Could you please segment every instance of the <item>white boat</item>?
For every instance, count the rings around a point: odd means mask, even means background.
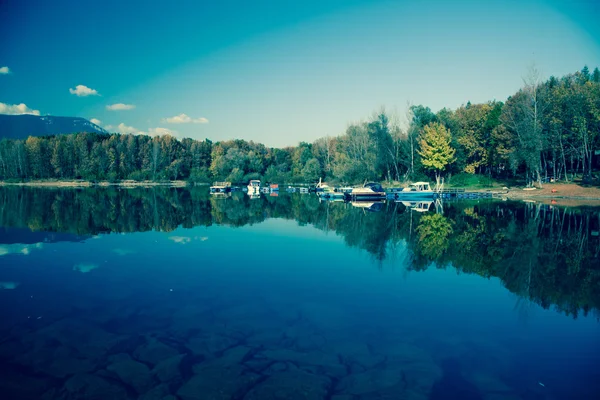
[[[323,192],[325,188],[327,188],[329,187],[326,183],[322,182],[321,178],[319,178],[319,182],[316,184],[315,188],[315,192]]]
[[[214,182],[212,186],[210,188],[210,193],[212,194],[223,193],[227,193],[231,191],[231,183],[229,182]]]
[[[386,199],[386,192],[379,183],[367,183],[361,188],[354,188],[350,193],[346,193],[346,196],[350,197],[351,200],[361,201],[362,200],[382,200]]]
[[[249,194],[256,194],[260,192],[260,187],[261,181],[259,180],[250,180],[250,181],[247,187],[248,190],[247,190]]]
[[[398,199],[425,198],[433,198],[435,193],[431,188],[429,182],[416,182],[411,184],[407,187],[402,190],[395,193],[395,197]]]

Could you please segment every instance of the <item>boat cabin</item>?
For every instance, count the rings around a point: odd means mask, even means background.
[[[411,184],[407,187],[402,190],[404,192],[428,192],[432,191],[429,182],[416,182]]]
[[[371,189],[372,192],[379,193],[385,193],[385,191],[381,185],[380,183],[371,182],[365,184],[364,187],[365,188]]]

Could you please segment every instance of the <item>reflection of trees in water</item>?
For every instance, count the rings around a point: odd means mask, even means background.
[[[268,218],[294,219],[301,225],[310,224],[319,229],[334,232],[342,237],[347,245],[368,251],[379,267],[390,265],[391,261],[410,270],[422,270],[432,267],[443,268],[450,264],[461,272],[500,278],[507,288],[521,299],[515,307],[521,314],[527,315],[531,301],[546,308],[553,306],[572,316],[600,309],[600,240],[597,234],[600,229],[600,213],[598,209],[566,208],[511,202],[447,203],[443,215],[435,212],[415,212],[399,203],[389,203],[379,212],[369,212],[362,208],[339,202],[320,202],[316,196],[297,194],[274,197],[265,195],[253,200],[243,193],[235,193],[225,198],[210,197],[206,188],[176,189],[171,188],[131,189],[116,188],[64,190],[6,187],[0,189],[0,227],[27,227],[33,230],[93,234],[104,232],[169,231],[181,226],[186,228],[219,224],[237,227],[261,222]]]
[[[418,236],[418,252],[427,258],[434,259],[440,259],[448,249],[449,245],[449,238],[453,231],[450,221],[441,214],[429,214],[423,216],[420,220],[419,224],[416,229]]]

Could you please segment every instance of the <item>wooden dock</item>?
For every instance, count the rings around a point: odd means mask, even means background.
[[[438,190],[434,192],[434,198],[452,198],[469,199],[488,198],[492,198],[495,194],[491,191],[468,191],[463,188],[443,188],[445,189]],[[386,194],[388,198],[395,198],[397,193],[401,192],[403,188],[390,188],[386,190]]]

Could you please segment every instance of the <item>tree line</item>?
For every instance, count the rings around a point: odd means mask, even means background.
[[[0,139],[0,180],[58,179],[117,180],[185,180],[209,183],[217,179],[240,183],[253,179],[284,183],[313,182],[320,178],[345,183],[357,183],[365,180],[394,181],[425,179],[451,174],[479,174],[494,178],[522,178],[529,184],[552,179],[569,181],[578,176],[591,180],[600,148],[600,71],[596,67],[591,74],[586,65],[581,71],[558,78],[552,76],[543,82],[534,68],[524,80],[524,86],[504,102],[494,101],[478,104],[467,103],[455,110],[445,108],[435,113],[425,105],[413,105],[408,108],[407,125],[403,127],[398,117],[381,109],[366,121],[350,124],[343,135],[321,138],[312,143],[302,142],[293,147],[273,148],[252,141],[234,140],[213,143],[209,140],[177,139],[169,135],[157,136],[84,133],[30,138],[23,140]]]

